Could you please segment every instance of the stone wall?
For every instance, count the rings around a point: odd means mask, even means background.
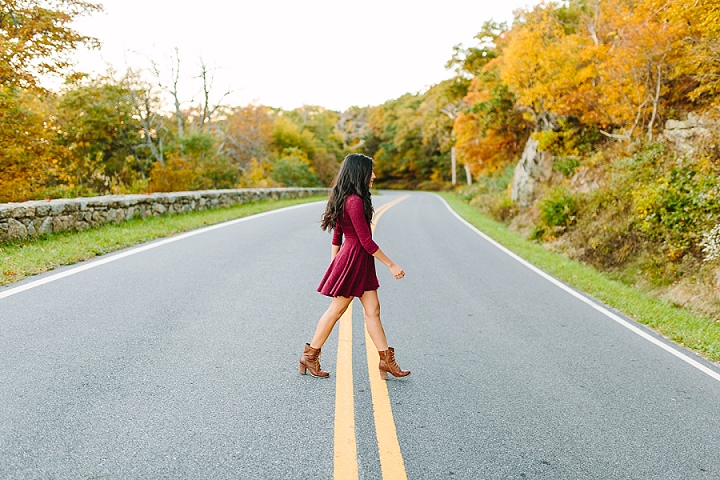
[[[286,199],[328,194],[328,189],[320,188],[269,188],[264,189],[209,190],[205,191],[158,193],[146,195],[116,195],[96,197],[0,204],[0,243],[12,240],[28,238],[50,233],[71,230],[82,230],[108,223],[117,223],[129,219],[209,209],[265,199]]]

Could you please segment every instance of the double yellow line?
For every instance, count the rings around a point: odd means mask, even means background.
[[[352,369],[352,302],[340,320],[337,363],[334,435],[334,479],[339,480],[353,480],[358,478],[357,452],[354,419],[354,399]],[[379,356],[366,329],[365,334],[366,349],[376,432],[381,469],[383,479],[400,480],[407,479],[403,460],[398,440],[386,382],[380,378],[378,368]],[[410,196],[405,195],[381,206],[376,210],[372,227],[373,234],[380,217],[389,209]]]

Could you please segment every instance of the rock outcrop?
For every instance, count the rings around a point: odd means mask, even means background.
[[[531,137],[530,137],[527,142],[521,158],[515,169],[511,187],[511,200],[521,207],[526,207],[532,204],[536,196],[537,188],[540,183],[546,183],[550,181],[554,174],[552,165],[553,157],[549,152],[538,150],[539,142]]]
[[[718,125],[695,114],[690,113],[685,121],[671,120],[667,120],[663,133],[663,137],[674,146],[677,151],[683,154],[690,155],[695,152],[699,145],[711,138],[713,129],[717,129]]]

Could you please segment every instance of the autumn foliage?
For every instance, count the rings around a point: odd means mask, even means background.
[[[262,105],[226,106],[219,94],[209,89],[211,72],[201,61],[202,100],[193,102],[177,96],[180,62],[177,51],[172,70],[132,67],[125,73],[88,78],[72,71],[69,56],[78,45],[95,45],[95,40],[71,29],[73,18],[100,10],[97,4],[76,0],[54,2],[15,0],[6,3],[0,31],[0,202],[51,197],[187,189],[295,185],[330,185],[340,160],[348,153],[363,152],[376,158],[377,186],[427,189],[447,188],[451,177],[450,165],[453,148],[460,165],[466,165],[474,177],[501,171],[517,160],[525,141],[531,134],[556,155],[574,157],[590,154],[603,141],[655,140],[667,119],[681,119],[687,112],[712,113],[720,106],[720,11],[715,0],[575,0],[543,3],[518,11],[511,26],[490,21],[480,25],[476,46],[456,46],[447,67],[455,71],[453,77],[421,92],[409,93],[376,106],[352,107],[340,113],[313,105],[285,111]],[[39,77],[50,74],[64,75],[68,81],[60,92],[47,92],[38,86]]]

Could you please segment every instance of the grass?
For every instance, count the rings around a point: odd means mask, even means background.
[[[517,233],[510,230],[506,225],[488,218],[473,207],[467,204],[456,194],[448,192],[439,192],[456,212],[481,231],[521,257],[550,274],[581,291],[585,292],[607,305],[648,326],[667,338],[699,353],[708,359],[716,362],[720,360],[720,322],[693,313],[674,304],[657,299],[586,265],[545,249],[543,246],[525,239]]]
[[[225,208],[141,219],[134,219],[118,224],[109,224],[80,232],[64,232],[29,240],[0,244],[0,286],[12,284],[24,278],[51,270],[64,265],[69,265],[158,238],[171,236],[186,231],[280,208],[313,201],[326,200],[327,196],[316,196],[296,199],[278,200],[267,200],[247,203]]]

